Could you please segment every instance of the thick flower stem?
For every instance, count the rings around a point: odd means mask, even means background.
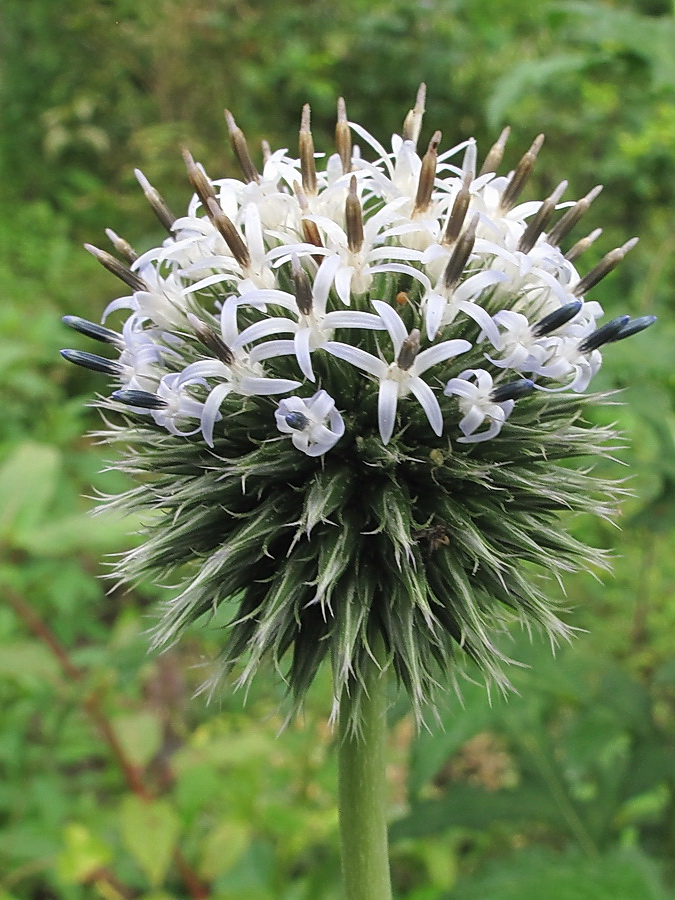
[[[351,698],[346,696],[341,702],[339,730],[339,809],[343,876],[346,900],[392,900],[387,843],[385,770],[386,762],[386,676],[374,660],[364,675],[366,691],[361,700],[361,729],[356,735],[350,726]]]

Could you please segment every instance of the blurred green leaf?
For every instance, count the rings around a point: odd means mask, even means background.
[[[140,711],[132,713],[119,714],[112,718],[111,723],[126,755],[132,763],[141,768],[145,767],[157,753],[161,747],[163,730],[161,719],[157,713],[146,711]]]
[[[152,885],[157,886],[164,880],[171,862],[172,855],[180,829],[180,821],[171,805],[166,800],[145,801],[133,795],[128,795],[123,799],[120,809],[120,825],[122,837],[125,845]]]
[[[27,441],[17,447],[0,467],[0,538],[12,543],[44,520],[56,489],[61,467],[61,457],[58,449],[52,446]]]
[[[667,894],[661,884],[657,868],[644,856],[637,852],[616,852],[593,859],[571,854],[558,855],[540,850],[526,850],[505,859],[488,863],[483,871],[470,878],[462,879],[449,896],[447,900],[485,900],[492,897],[501,900],[539,900],[543,895],[548,900],[666,900]]]
[[[65,883],[83,883],[95,872],[108,863],[112,855],[111,848],[84,825],[80,823],[71,823],[65,826],[63,834],[65,848],[59,855],[57,862],[58,877]]]

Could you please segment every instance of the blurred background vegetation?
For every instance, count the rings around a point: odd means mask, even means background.
[[[675,278],[675,16],[668,0],[524,3],[519,0],[297,0],[30,0],[4,0],[0,13],[0,290],[0,885],[0,900],[103,900],[212,897],[218,900],[338,900],[339,892],[333,737],[327,725],[329,684],[318,684],[303,719],[276,737],[283,720],[282,690],[273,672],[247,698],[225,694],[209,707],[193,695],[218,640],[217,631],[196,628],[190,641],[158,658],[147,656],[144,633],[162,589],[147,585],[131,593],[105,592],[103,556],[126,546],[129,523],[87,517],[93,492],[117,490],[120,475],[100,472],[108,452],[82,436],[98,423],[85,404],[101,384],[95,375],[60,363],[58,348],[79,341],[59,323],[66,311],[96,320],[119,288],[80,246],[85,239],[106,246],[102,228],[111,226],[142,251],[162,239],[132,175],[139,166],[178,211],[190,197],[179,149],[185,144],[213,175],[235,174],[221,111],[231,107],[250,142],[295,147],[301,104],[311,102],[316,145],[331,148],[336,96],[345,95],[350,115],[384,141],[398,128],[421,80],[429,85],[424,140],[439,127],[446,147],[473,133],[485,150],[505,123],[513,127],[505,165],[512,166],[540,130],[548,135],[528,197],[542,197],[564,176],[576,198],[600,181],[606,188],[583,225],[605,229],[585,265],[636,233],[641,241],[621,268],[592,292],[610,315],[657,313],[660,322],[646,334],[608,349],[599,388],[625,388],[623,406],[612,409],[631,446],[621,455],[635,496],[624,504],[620,530],[586,520],[564,524],[616,553],[615,574],[601,585],[586,574],[566,583],[573,623],[586,632],[552,659],[549,648],[514,633],[513,655],[532,664],[513,675],[520,695],[490,705],[483,689],[467,682],[463,709],[450,694],[441,729],[416,735],[404,706],[391,711],[392,860],[399,900],[529,900],[660,900],[671,895],[675,877],[675,553],[675,459],[673,282]]]

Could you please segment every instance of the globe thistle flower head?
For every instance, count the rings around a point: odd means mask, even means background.
[[[118,256],[87,246],[96,259],[125,284],[128,293],[107,305],[103,326],[69,315],[64,323],[101,345],[101,354],[64,349],[65,359],[109,377],[109,394],[98,401],[107,422],[99,436],[120,448],[119,468],[139,478],[139,485],[107,502],[123,511],[152,511],[143,542],[120,558],[115,574],[126,583],[149,577],[180,584],[177,594],[164,602],[153,636],[156,648],[174,643],[188,626],[224,608],[229,614],[209,691],[231,672],[245,685],[268,659],[282,674],[299,704],[324,660],[332,667],[335,701],[349,693],[356,728],[363,675],[378,644],[418,714],[452,683],[467,657],[501,686],[508,684],[498,636],[511,621],[545,630],[554,642],[570,634],[548,594],[546,578],[606,564],[605,556],[569,534],[559,517],[573,511],[610,516],[623,489],[589,472],[587,458],[612,453],[613,430],[584,422],[584,408],[606,398],[586,393],[608,346],[648,327],[654,318],[619,315],[602,325],[603,309],[586,294],[618,264],[635,242],[631,240],[582,273],[576,267],[598,233],[563,249],[569,235],[600,189],[575,202],[562,200],[567,181],[543,201],[520,200],[544,142],[540,135],[510,174],[498,174],[508,130],[503,131],[479,170],[474,140],[444,151],[442,132],[435,131],[424,153],[417,149],[424,113],[424,88],[388,150],[361,126],[349,121],[344,100],[339,101],[335,149],[323,156],[314,151],[308,105],[302,110],[298,158],[267,149],[260,167],[232,115],[226,112],[227,129],[244,178],[212,179],[186,150],[185,159],[194,195],[184,216],[176,218],[142,173],[136,174],[152,209],[168,233],[163,245],[140,255],[112,230],[107,233]]]

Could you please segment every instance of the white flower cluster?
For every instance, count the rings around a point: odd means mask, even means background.
[[[226,397],[284,397],[270,413],[270,437],[289,434],[295,447],[313,457],[329,451],[344,434],[349,397],[326,394],[315,361],[327,356],[351,363],[377,390],[378,430],[385,445],[402,426],[397,420],[411,396],[419,403],[433,432],[440,436],[452,421],[467,444],[497,437],[518,398],[536,389],[584,391],[602,363],[599,347],[645,328],[654,319],[621,317],[597,327],[603,309],[583,295],[619,262],[634,240],[609,254],[583,278],[573,263],[598,235],[595,231],[565,254],[558,246],[599,191],[599,187],[578,202],[561,202],[565,181],[544,201],[517,203],[541,145],[540,137],[508,176],[496,176],[507,134],[505,130],[477,174],[475,144],[471,139],[439,154],[440,132],[434,134],[423,156],[416,151],[424,104],[423,89],[389,151],[359,125],[348,121],[343,102],[338,106],[337,153],[324,159],[314,152],[307,106],[303,113],[299,159],[290,158],[285,150],[268,153],[261,173],[252,162],[242,133],[228,114],[229,132],[245,178],[212,180],[186,153],[186,163],[195,194],[184,217],[175,218],[141,172],[137,176],[156,214],[171,233],[162,246],[139,256],[113,232],[108,233],[126,264],[93,247],[88,248],[129,286],[132,293],[109,304],[104,316],[120,309],[131,311],[120,333],[70,316],[66,323],[120,351],[117,362],[80,351],[62,351],[70,361],[112,374],[118,384],[112,398],[175,434],[199,434],[212,447]],[[275,364],[284,356],[292,365],[281,378]],[[469,369],[452,362],[471,351]],[[351,144],[354,133],[364,149]]]

